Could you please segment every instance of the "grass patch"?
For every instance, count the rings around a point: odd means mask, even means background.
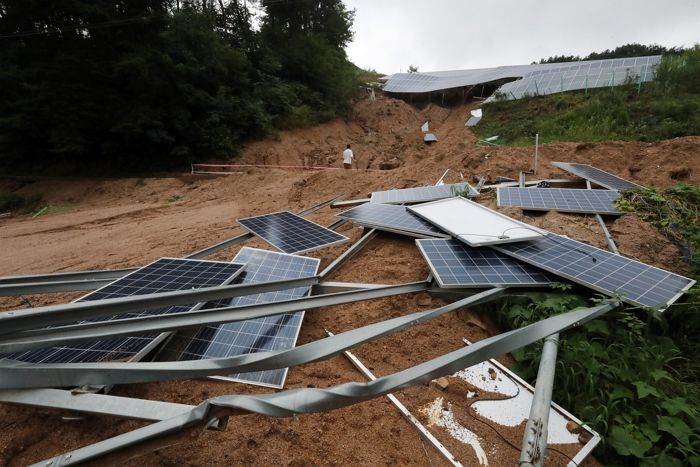
[[[40,204],[42,199],[42,194],[22,195],[12,192],[0,192],[0,213],[9,212],[14,212],[27,213],[36,210]]]
[[[183,196],[179,194],[176,194],[166,199],[166,203],[170,204],[173,203],[174,203],[183,199]]]
[[[505,101],[498,101],[483,105],[484,119],[473,129],[481,138],[498,134],[500,144],[520,146],[533,144],[535,134],[540,133],[540,142],[545,143],[564,141],[580,142],[617,140],[636,141],[655,141],[690,135],[700,135],[700,83],[700,49],[697,45],[680,56],[664,57],[656,72],[656,81],[643,83],[639,93],[637,83],[607,88],[589,89],[587,95],[584,90]]]

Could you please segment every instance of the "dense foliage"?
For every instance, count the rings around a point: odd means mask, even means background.
[[[541,142],[630,140],[653,141],[689,135],[700,135],[700,47],[696,46],[680,55],[665,56],[657,69],[655,81],[607,88],[590,89],[586,92],[579,91],[489,103],[483,107],[484,119],[473,129],[483,136],[499,135],[499,142],[514,145],[527,145],[533,143],[535,134],[539,133]]]
[[[635,57],[655,55],[673,55],[682,53],[682,49],[675,47],[668,48],[657,44],[648,45],[644,45],[636,43],[630,43],[618,47],[614,49],[607,49],[601,52],[595,52],[583,57],[571,55],[563,55],[550,57],[546,59],[540,59],[540,63],[551,63],[568,62],[586,60],[596,60]]]
[[[117,2],[106,0],[77,0],[69,2],[46,2],[38,0],[0,0],[0,166],[7,172],[28,171],[50,173],[150,171],[185,165],[188,161],[232,156],[244,141],[290,127],[312,124],[347,112],[356,84],[356,69],[347,59],[343,48],[351,38],[352,12],[346,10],[341,0],[269,0],[260,4],[235,0],[132,0]]]

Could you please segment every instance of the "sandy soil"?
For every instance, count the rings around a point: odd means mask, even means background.
[[[482,148],[464,124],[470,106],[448,109],[432,106],[419,111],[398,100],[379,98],[376,102],[360,101],[350,121],[337,120],[315,128],[284,132],[277,138],[251,144],[243,153],[241,162],[274,164],[340,166],[340,152],[350,142],[362,168],[397,167],[388,171],[286,171],[275,169],[250,169],[240,174],[217,177],[185,175],[156,178],[101,180],[44,180],[31,183],[3,180],[0,187],[16,189],[23,193],[40,193],[58,212],[33,219],[27,216],[0,219],[1,275],[10,275],[137,266],[164,256],[178,257],[244,232],[235,222],[236,218],[282,210],[296,211],[341,194],[349,198],[364,198],[373,190],[432,184],[449,168],[447,183],[478,175],[517,177],[518,171],[531,169],[533,148]],[[131,461],[129,465],[314,464],[360,464],[445,465],[440,456],[420,438],[384,397],[329,413],[277,420],[254,415],[233,418],[227,432],[208,432],[186,444],[170,447]],[[551,161],[588,162],[644,185],[667,186],[675,183],[669,172],[680,167],[691,168],[690,183],[700,184],[699,137],[689,137],[655,143],[552,144],[541,147],[537,178],[568,178],[567,174],[547,164]],[[134,429],[140,422],[92,416],[76,418],[60,412],[0,405],[0,465],[24,465]],[[385,375],[461,347],[463,337],[475,341],[498,332],[486,316],[463,310],[356,349],[356,354],[376,375]],[[397,283],[424,279],[429,271],[411,239],[386,234],[378,237],[329,279],[343,281]],[[445,303],[422,293],[311,311],[306,316],[298,343],[323,338],[325,328],[338,332]],[[516,465],[519,452],[500,437],[519,447],[523,428],[497,430],[474,420],[475,414],[466,404],[465,389],[454,379],[445,391],[431,385],[403,390],[396,395],[423,421],[418,409],[439,396],[454,404],[459,419],[480,437],[492,465]],[[676,247],[650,226],[630,215],[606,221],[623,254],[677,272],[686,272]],[[267,392],[271,390],[206,379],[116,387],[113,394],[194,404],[220,394]],[[290,369],[286,387],[325,387],[349,381],[363,381],[363,377],[341,356],[326,361]],[[553,213],[535,215],[514,209],[503,211],[531,223],[604,248],[604,241],[594,217]],[[81,293],[5,298],[0,301],[1,310],[71,301]],[[476,465],[474,453],[438,428],[433,429],[439,438],[466,465]],[[345,244],[311,253],[325,266],[351,244]],[[440,142],[425,147],[419,126],[428,119]],[[336,211],[325,208],[309,218],[324,225],[333,222]],[[346,224],[340,231],[355,240],[361,235],[360,229]],[[230,260],[238,249],[238,245],[208,259]],[[566,457],[552,451],[552,465],[566,465]],[[245,245],[270,248],[256,238]],[[486,196],[483,203],[494,207],[495,200]],[[572,446],[559,448],[571,453]]]

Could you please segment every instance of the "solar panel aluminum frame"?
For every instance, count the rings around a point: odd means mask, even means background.
[[[404,204],[402,205],[411,204],[415,204],[431,202],[453,197],[457,195],[453,189],[448,197],[435,199],[435,197],[408,199],[410,200],[382,201],[376,201],[381,195],[375,195],[375,193],[379,194],[394,191],[409,190],[423,188],[432,188],[448,186],[453,187],[456,185],[460,185],[464,184],[468,193],[468,197],[478,197],[480,193],[470,184],[467,182],[448,184],[406,188],[396,189],[373,192],[370,195],[370,203],[387,204]],[[377,198],[374,201],[373,198]]]
[[[547,232],[538,228],[516,220],[499,212],[475,202],[462,197],[454,197],[406,207],[412,212],[427,221],[435,225],[449,234],[453,237],[465,243],[470,246],[480,246],[493,245],[501,243],[512,243],[522,241],[534,240],[547,234]],[[525,230],[537,233],[537,237],[532,236],[515,239],[511,238],[501,239],[497,238],[494,240],[474,242],[473,243],[464,238],[468,235],[464,233],[458,233],[437,224],[426,216],[415,210],[427,206],[435,205],[457,199],[461,199],[464,202],[474,206],[490,214],[503,219],[520,226]],[[474,234],[481,237],[492,236],[485,234]]]
[[[415,242],[426,262],[433,276],[441,289],[482,289],[486,287],[497,287],[518,288],[531,287],[529,288],[542,287],[549,287],[552,282],[537,284],[530,283],[526,284],[485,282],[484,283],[464,284],[445,284],[442,279],[421,243],[420,241],[415,241]],[[467,249],[472,247],[466,246]]]
[[[620,216],[625,214],[611,206],[610,210],[601,211],[588,209],[564,208],[558,206],[554,207],[536,206],[519,206],[511,204],[502,205],[501,200],[501,188],[519,188],[521,187],[511,187],[501,186],[497,188],[497,205],[500,207],[515,207],[530,211],[541,211],[546,212],[551,211],[582,214],[597,214],[615,216]],[[533,187],[529,188],[522,188],[524,190],[562,190],[562,188],[540,188]],[[589,192],[589,190],[579,189],[567,189],[570,190],[575,190],[583,192]],[[618,191],[609,189],[607,190],[597,190],[600,191],[609,192],[613,191],[617,192]]]
[[[566,273],[562,272],[550,267],[535,263],[534,261],[528,261],[527,259],[518,257],[505,250],[499,248],[499,245],[490,246],[502,253],[510,256],[561,277],[583,286],[604,294],[610,297],[610,291],[591,283],[586,283]],[[691,278],[689,283],[664,304],[667,306],[662,308],[658,311],[664,311],[669,306],[681,297],[697,283]],[[636,306],[645,307],[649,306],[623,296],[620,300]],[[628,257],[623,257],[630,261],[642,264],[648,267],[654,267]],[[549,231],[547,236],[557,236]],[[609,253],[605,250],[600,250],[607,253]],[[568,238],[566,236],[561,237]]]
[[[72,301],[71,303],[75,303],[93,294],[101,292],[104,289],[121,280],[126,279],[143,269],[148,267],[163,259],[174,260],[180,260],[215,263],[223,263],[219,261],[196,259],[190,259],[167,257],[163,257],[155,260],[126,274],[99,288],[79,298]],[[173,333],[169,332],[163,332],[158,334],[154,339],[141,350],[130,357],[127,362],[138,362],[155,349]],[[222,285],[228,285],[239,275],[243,272],[244,264],[238,263],[232,263],[240,266],[238,270],[229,277]],[[187,311],[196,311],[206,304],[204,302],[198,302]],[[121,338],[127,339],[128,335]]]
[[[276,214],[287,213],[303,219],[306,221],[316,225],[321,228],[332,232],[344,238],[343,239],[311,248],[290,253],[282,251],[281,249],[267,241],[266,239],[241,224],[239,224],[252,234],[274,247],[282,253],[287,254],[300,255],[328,247],[334,246],[350,240],[347,236],[338,233],[333,230],[311,221],[289,211],[278,211],[256,216],[250,216],[243,218],[237,219],[237,221],[267,216]]]

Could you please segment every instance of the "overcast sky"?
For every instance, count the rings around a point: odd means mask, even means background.
[[[389,74],[407,70],[409,65],[417,65],[420,71],[462,69],[525,64],[555,55],[585,55],[633,42],[669,46],[690,46],[700,42],[700,0],[482,0],[478,2],[471,0],[343,0],[349,9],[355,9],[354,40],[347,48],[348,57],[358,66]]]

